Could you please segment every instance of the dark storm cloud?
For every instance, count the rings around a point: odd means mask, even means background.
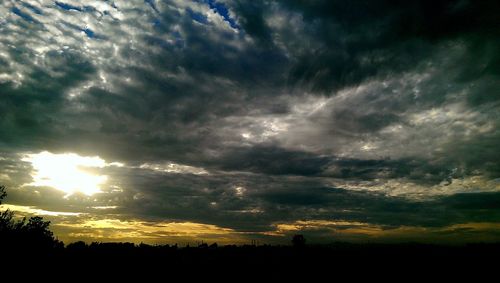
[[[68,52],[62,53],[54,52],[47,52],[46,59],[50,69],[34,66],[29,75],[29,80],[20,86],[15,86],[11,83],[0,83],[0,91],[3,95],[0,107],[1,123],[0,133],[3,142],[9,146],[13,145],[23,148],[29,147],[41,143],[46,143],[48,136],[54,135],[58,125],[63,124],[56,115],[61,111],[65,104],[63,96],[65,91],[86,79],[94,70],[92,64],[78,55]],[[15,63],[32,66],[30,51],[18,47],[10,52],[11,56],[19,61]]]
[[[433,184],[458,176],[453,176],[453,168],[446,164],[429,164],[427,160],[411,159],[400,159],[396,160],[386,159],[378,159],[374,160],[364,159],[336,159],[329,164],[329,168],[323,171],[323,176],[328,176],[337,178],[348,179],[371,180],[379,178],[389,178],[389,179],[405,177],[416,183]]]
[[[131,185],[132,189],[114,197],[119,197],[120,201],[111,203],[120,207],[112,212],[121,214],[125,217],[139,217],[150,220],[167,219],[173,221],[185,220],[202,223],[210,223],[225,227],[230,227],[239,231],[265,231],[272,230],[270,223],[304,220],[325,220],[340,219],[353,222],[364,222],[390,228],[402,225],[421,227],[444,227],[456,224],[471,222],[496,222],[500,210],[495,203],[498,193],[459,194],[448,196],[439,196],[429,201],[413,200],[402,197],[391,197],[378,193],[362,191],[352,191],[341,188],[324,187],[320,182],[308,178],[286,177],[269,177],[251,174],[222,175],[212,176],[172,175],[167,177],[143,171],[140,175],[134,175]],[[237,188],[243,188],[240,194]]]
[[[321,43],[313,53],[301,54],[298,63],[291,73],[291,81],[309,81],[315,89],[321,90],[336,89],[361,82],[367,78],[378,75],[386,76],[394,72],[407,71],[432,52],[433,45],[442,40],[457,39],[464,39],[473,58],[480,56],[487,47],[477,48],[479,43],[498,47],[498,29],[493,28],[498,22],[496,15],[500,5],[495,1],[484,1],[480,3],[469,1],[410,1],[398,3],[384,0],[380,1],[352,1],[348,3],[341,1],[287,1],[286,5],[302,14],[305,21],[316,25],[314,39]],[[485,66],[480,69],[469,71],[465,77],[476,76],[484,70],[495,72],[498,56],[492,54]]]
[[[7,1],[0,6],[0,96],[0,179],[14,189],[8,198],[12,204],[36,206],[47,210],[72,211],[128,219],[133,218],[208,223],[243,231],[272,231],[273,224],[303,220],[325,220],[340,219],[390,227],[407,225],[437,227],[470,222],[498,222],[500,218],[493,201],[499,188],[500,157],[496,142],[499,138],[499,70],[500,54],[498,1],[331,1],[96,1],[83,5],[76,1],[38,1]],[[46,150],[58,153],[71,152],[126,164],[120,168],[107,165],[95,171],[108,177],[108,184],[94,197],[76,195],[68,197],[54,189],[30,186],[30,165],[20,160],[25,152],[37,153]],[[116,206],[112,211],[92,209],[98,206]],[[186,166],[173,173],[168,164]]]
[[[305,152],[293,151],[288,151],[278,147],[268,146],[256,146],[248,149],[235,149],[229,152],[220,159],[221,169],[226,170],[248,171],[259,172],[276,175],[316,175],[323,171],[329,162],[330,158],[316,155]]]

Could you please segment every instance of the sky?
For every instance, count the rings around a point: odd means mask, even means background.
[[[103,0],[99,1],[3,0],[0,4],[0,181],[9,190],[1,209],[11,209],[18,215],[39,215],[51,221],[51,228],[61,241],[121,241],[186,244],[201,241],[224,243],[289,243],[292,234],[303,234],[310,243],[415,241],[456,243],[500,240],[500,2],[492,0],[476,1],[461,0],[355,1],[329,0],[250,1],[222,0]]]

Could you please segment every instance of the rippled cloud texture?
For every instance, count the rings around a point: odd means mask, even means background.
[[[43,212],[51,221],[56,234],[63,240],[178,242],[202,239],[236,244],[256,239],[266,242],[288,242],[291,234],[303,232],[310,241],[363,240],[487,241],[500,239],[500,26],[498,1],[411,0],[407,1],[260,1],[200,0],[93,1],[5,0],[0,5],[0,183],[9,187],[8,207],[26,214]],[[33,161],[47,158],[42,165]]]

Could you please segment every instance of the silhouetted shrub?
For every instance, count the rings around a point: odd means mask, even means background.
[[[15,220],[13,211],[7,210],[0,213],[0,248],[4,251],[17,251],[34,252],[47,251],[64,248],[63,243],[55,239],[52,232],[49,229],[50,221],[44,221],[42,217],[35,216],[28,219],[24,218],[20,220]],[[0,185],[0,203],[7,196],[5,187]]]

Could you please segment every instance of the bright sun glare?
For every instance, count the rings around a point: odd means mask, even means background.
[[[100,186],[107,181],[107,176],[97,174],[89,172],[89,169],[96,168],[102,168],[106,166],[106,162],[98,156],[92,157],[83,157],[73,153],[55,154],[46,151],[36,154],[28,154],[21,160],[30,162],[35,170],[32,173],[33,182],[27,185],[36,186],[48,186],[65,192],[69,195],[80,192],[89,196],[101,191]]]

